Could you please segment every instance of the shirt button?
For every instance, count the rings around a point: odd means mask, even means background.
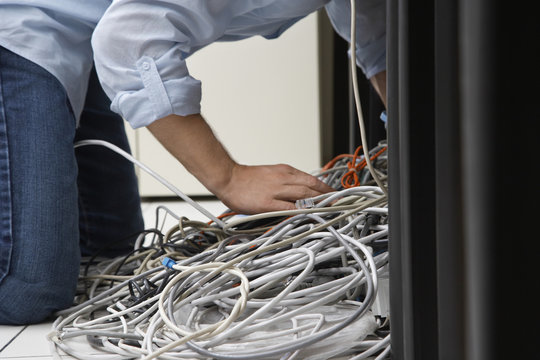
[[[148,62],[144,62],[142,65],[143,70],[149,70],[150,68],[150,64]]]

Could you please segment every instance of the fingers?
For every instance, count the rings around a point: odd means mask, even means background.
[[[261,212],[278,211],[285,211],[296,210],[297,208],[294,202],[283,200],[273,199],[263,207],[262,206],[263,211]]]
[[[233,173],[234,177],[224,189],[217,195],[229,208],[241,213],[248,214],[271,211],[290,210],[296,209],[295,201],[316,196],[335,190],[328,185],[311,175],[287,165],[271,165],[269,166],[238,166]]]
[[[297,200],[315,197],[327,192],[328,191],[324,191],[314,190],[313,188],[303,185],[286,185],[281,187],[275,195],[276,199],[285,201],[294,202]]]
[[[311,191],[304,194],[299,193],[298,192],[299,196],[308,197],[316,196],[321,194],[330,192],[336,190],[331,187],[325,183],[314,176],[292,167],[285,165],[288,168],[287,171],[291,176],[287,181],[284,181],[284,184],[289,185],[294,185],[302,187],[308,187]]]

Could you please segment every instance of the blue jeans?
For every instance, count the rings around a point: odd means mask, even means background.
[[[138,232],[144,227],[136,178],[132,164],[112,151],[101,146],[86,146],[74,149],[74,141],[91,138],[106,140],[129,152],[129,147],[121,118],[109,110],[110,102],[102,90],[93,71],[90,76],[85,108],[78,127],[65,91],[56,78],[39,66],[5,49],[0,46],[0,324],[25,324],[39,322],[46,319],[56,311],[72,305],[79,273],[81,255],[117,256],[130,250]]]

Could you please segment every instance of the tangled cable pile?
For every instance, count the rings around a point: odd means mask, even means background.
[[[388,320],[371,311],[378,292],[379,277],[386,275],[388,262],[388,234],[387,199],[383,191],[372,183],[362,164],[363,156],[356,154],[335,158],[317,175],[338,191],[298,202],[298,210],[244,216],[227,212],[208,222],[193,221],[173,213],[164,206],[158,209],[178,219],[178,225],[164,231],[157,227],[141,233],[132,252],[126,256],[100,261],[91,258],[81,275],[79,304],[59,313],[49,337],[54,355],[61,351],[80,359],[257,359],[364,359],[369,357],[386,358],[391,350]],[[369,152],[380,176],[385,176],[386,160],[382,145]],[[82,353],[72,344],[83,339],[97,351],[92,354]],[[364,185],[344,186],[346,176],[360,180]]]

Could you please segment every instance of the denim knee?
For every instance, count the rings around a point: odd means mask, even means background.
[[[72,306],[74,301],[76,290],[76,279],[77,273],[74,280],[61,283],[55,281],[47,282],[37,282],[33,283],[20,279],[13,275],[9,275],[4,278],[0,287],[0,324],[7,325],[17,325],[38,323],[53,318],[55,312]]]

